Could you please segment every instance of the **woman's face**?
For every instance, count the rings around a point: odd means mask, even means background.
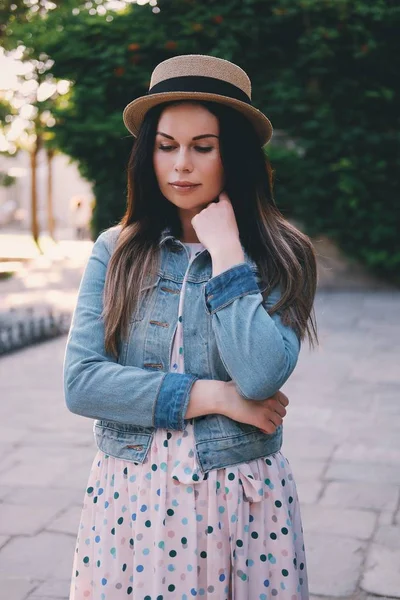
[[[218,119],[203,106],[193,103],[185,103],[166,107],[160,117],[157,128],[153,158],[155,171],[160,189],[165,198],[178,207],[180,213],[191,217],[198,213],[217,197],[224,187],[224,176],[219,145],[219,126]],[[188,186],[179,186],[183,182],[195,185]]]

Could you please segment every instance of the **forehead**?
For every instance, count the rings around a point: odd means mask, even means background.
[[[211,133],[217,134],[219,130],[219,126],[218,119],[202,105],[195,103],[183,103],[181,104],[174,104],[166,107],[161,114],[158,124],[158,129],[169,134],[174,135],[173,131],[183,133],[189,133],[196,132],[192,134]]]

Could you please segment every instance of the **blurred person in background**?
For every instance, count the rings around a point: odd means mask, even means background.
[[[90,197],[83,195],[76,195],[71,198],[70,203],[71,224],[74,228],[76,240],[82,240],[87,239],[89,235],[89,227],[92,211]]]

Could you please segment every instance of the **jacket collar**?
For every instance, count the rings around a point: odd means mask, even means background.
[[[160,248],[167,240],[176,240],[175,236],[172,235],[172,229],[169,225],[162,230],[162,231],[160,235],[159,244]],[[252,260],[246,251],[243,245],[244,244],[241,244],[245,257],[245,262],[247,262],[253,269],[257,269],[257,267],[256,262]]]

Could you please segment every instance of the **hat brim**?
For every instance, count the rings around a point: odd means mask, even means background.
[[[230,106],[240,112],[251,122],[257,133],[262,147],[269,142],[272,136],[273,130],[272,125],[268,118],[260,111],[254,107],[242,101],[212,93],[198,92],[178,92],[171,92],[157,93],[146,96],[139,97],[128,104],[123,111],[123,120],[126,127],[135,138],[137,136],[145,115],[150,108],[167,101],[186,100],[207,100]]]

